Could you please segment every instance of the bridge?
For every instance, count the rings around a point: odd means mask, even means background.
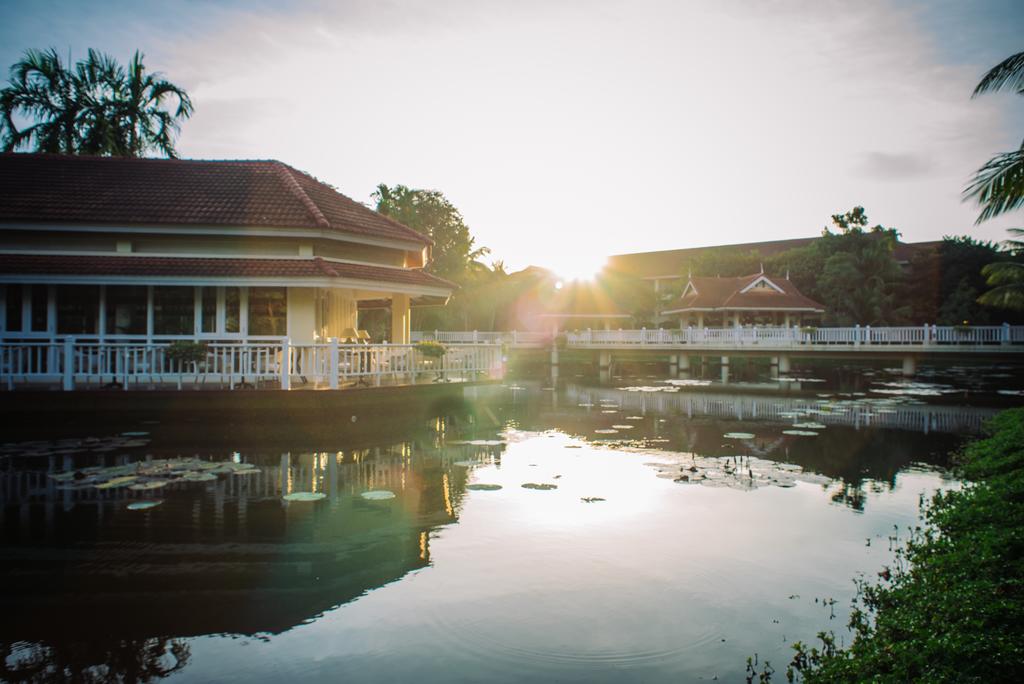
[[[597,351],[602,374],[610,369],[613,352],[647,351],[668,357],[671,375],[687,376],[691,357],[720,357],[723,382],[727,382],[730,356],[761,356],[770,358],[773,375],[789,373],[792,357],[895,359],[902,361],[903,375],[914,376],[918,360],[924,358],[991,358],[1024,353],[1024,326],[943,326],[931,325],[888,327],[861,326],[845,327],[744,327],[618,330],[591,330],[564,332],[557,336],[552,333],[442,331],[413,333],[415,340],[433,339],[443,343],[471,343],[502,344],[514,349],[550,347],[552,370],[557,371],[559,347],[553,340],[564,339],[564,349]]]

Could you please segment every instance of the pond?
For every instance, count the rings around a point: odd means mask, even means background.
[[[843,637],[856,575],[873,578],[917,519],[920,500],[940,488],[960,486],[948,473],[949,453],[997,409],[905,395],[787,396],[726,393],[647,380],[610,387],[532,383],[467,389],[467,412],[451,411],[416,429],[348,443],[342,436],[329,448],[291,450],[238,440],[231,449],[204,437],[213,427],[151,423],[79,434],[42,434],[0,446],[3,678],[10,680],[102,679],[269,682],[283,679],[440,682],[550,680],[567,681],[742,680],[747,656],[770,660],[781,673],[790,656],[789,644],[830,628]]]

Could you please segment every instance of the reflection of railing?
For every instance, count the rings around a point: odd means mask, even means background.
[[[502,344],[510,346],[541,346],[551,342],[551,334],[539,332],[525,332],[519,331],[497,332],[475,331],[413,331],[412,336],[413,342],[424,341],[435,341],[443,343],[459,343],[476,344],[480,343],[497,344]]]
[[[591,388],[571,385],[566,389],[569,400],[597,405],[600,400],[611,400],[627,411],[661,414],[684,414],[690,416],[787,423],[813,421],[828,425],[903,429],[926,433],[978,433],[985,421],[996,413],[994,409],[966,407],[888,403],[880,404],[876,401],[836,401],[827,405],[827,410],[817,399],[808,399],[715,393],[657,392],[631,391],[606,388]]]
[[[852,350],[875,349],[883,350],[952,351],[974,348],[997,352],[1002,351],[1019,353],[1024,345],[1024,326],[945,326],[923,325],[919,326],[891,327],[858,326],[842,328],[757,327],[616,330],[589,330],[565,333],[567,344],[572,347],[688,347],[722,349],[751,348],[820,348]]]
[[[275,383],[283,389],[291,388],[293,379],[337,388],[348,381],[379,385],[385,381],[398,382],[421,379],[464,380],[501,375],[501,348],[492,344],[449,344],[441,358],[429,358],[417,351],[415,345],[343,345],[336,342],[308,345],[293,345],[287,339],[272,342],[208,343],[204,359],[197,361],[183,361],[173,358],[166,343],[79,342],[68,336],[60,341],[21,342],[0,342],[0,374],[7,389],[23,384],[59,384],[65,391],[84,385],[118,384],[127,389],[130,384],[180,385],[185,382],[222,384],[232,388],[243,383]]]

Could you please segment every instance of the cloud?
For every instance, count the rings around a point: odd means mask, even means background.
[[[909,179],[919,178],[928,174],[932,167],[931,163],[922,155],[906,153],[906,154],[873,151],[865,154],[857,168],[860,174],[868,177],[886,180]]]

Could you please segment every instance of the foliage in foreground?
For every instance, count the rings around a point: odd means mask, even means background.
[[[820,647],[795,643],[796,655],[787,672],[787,679],[809,682],[975,682],[1020,681],[1024,676],[1024,408],[999,413],[989,424],[989,436],[966,447],[961,458],[961,475],[974,482],[961,490],[936,494],[923,512],[924,526],[916,529],[891,566],[883,570],[877,583],[862,582],[849,623],[855,638],[848,648],[839,648],[835,634],[819,633]]]

